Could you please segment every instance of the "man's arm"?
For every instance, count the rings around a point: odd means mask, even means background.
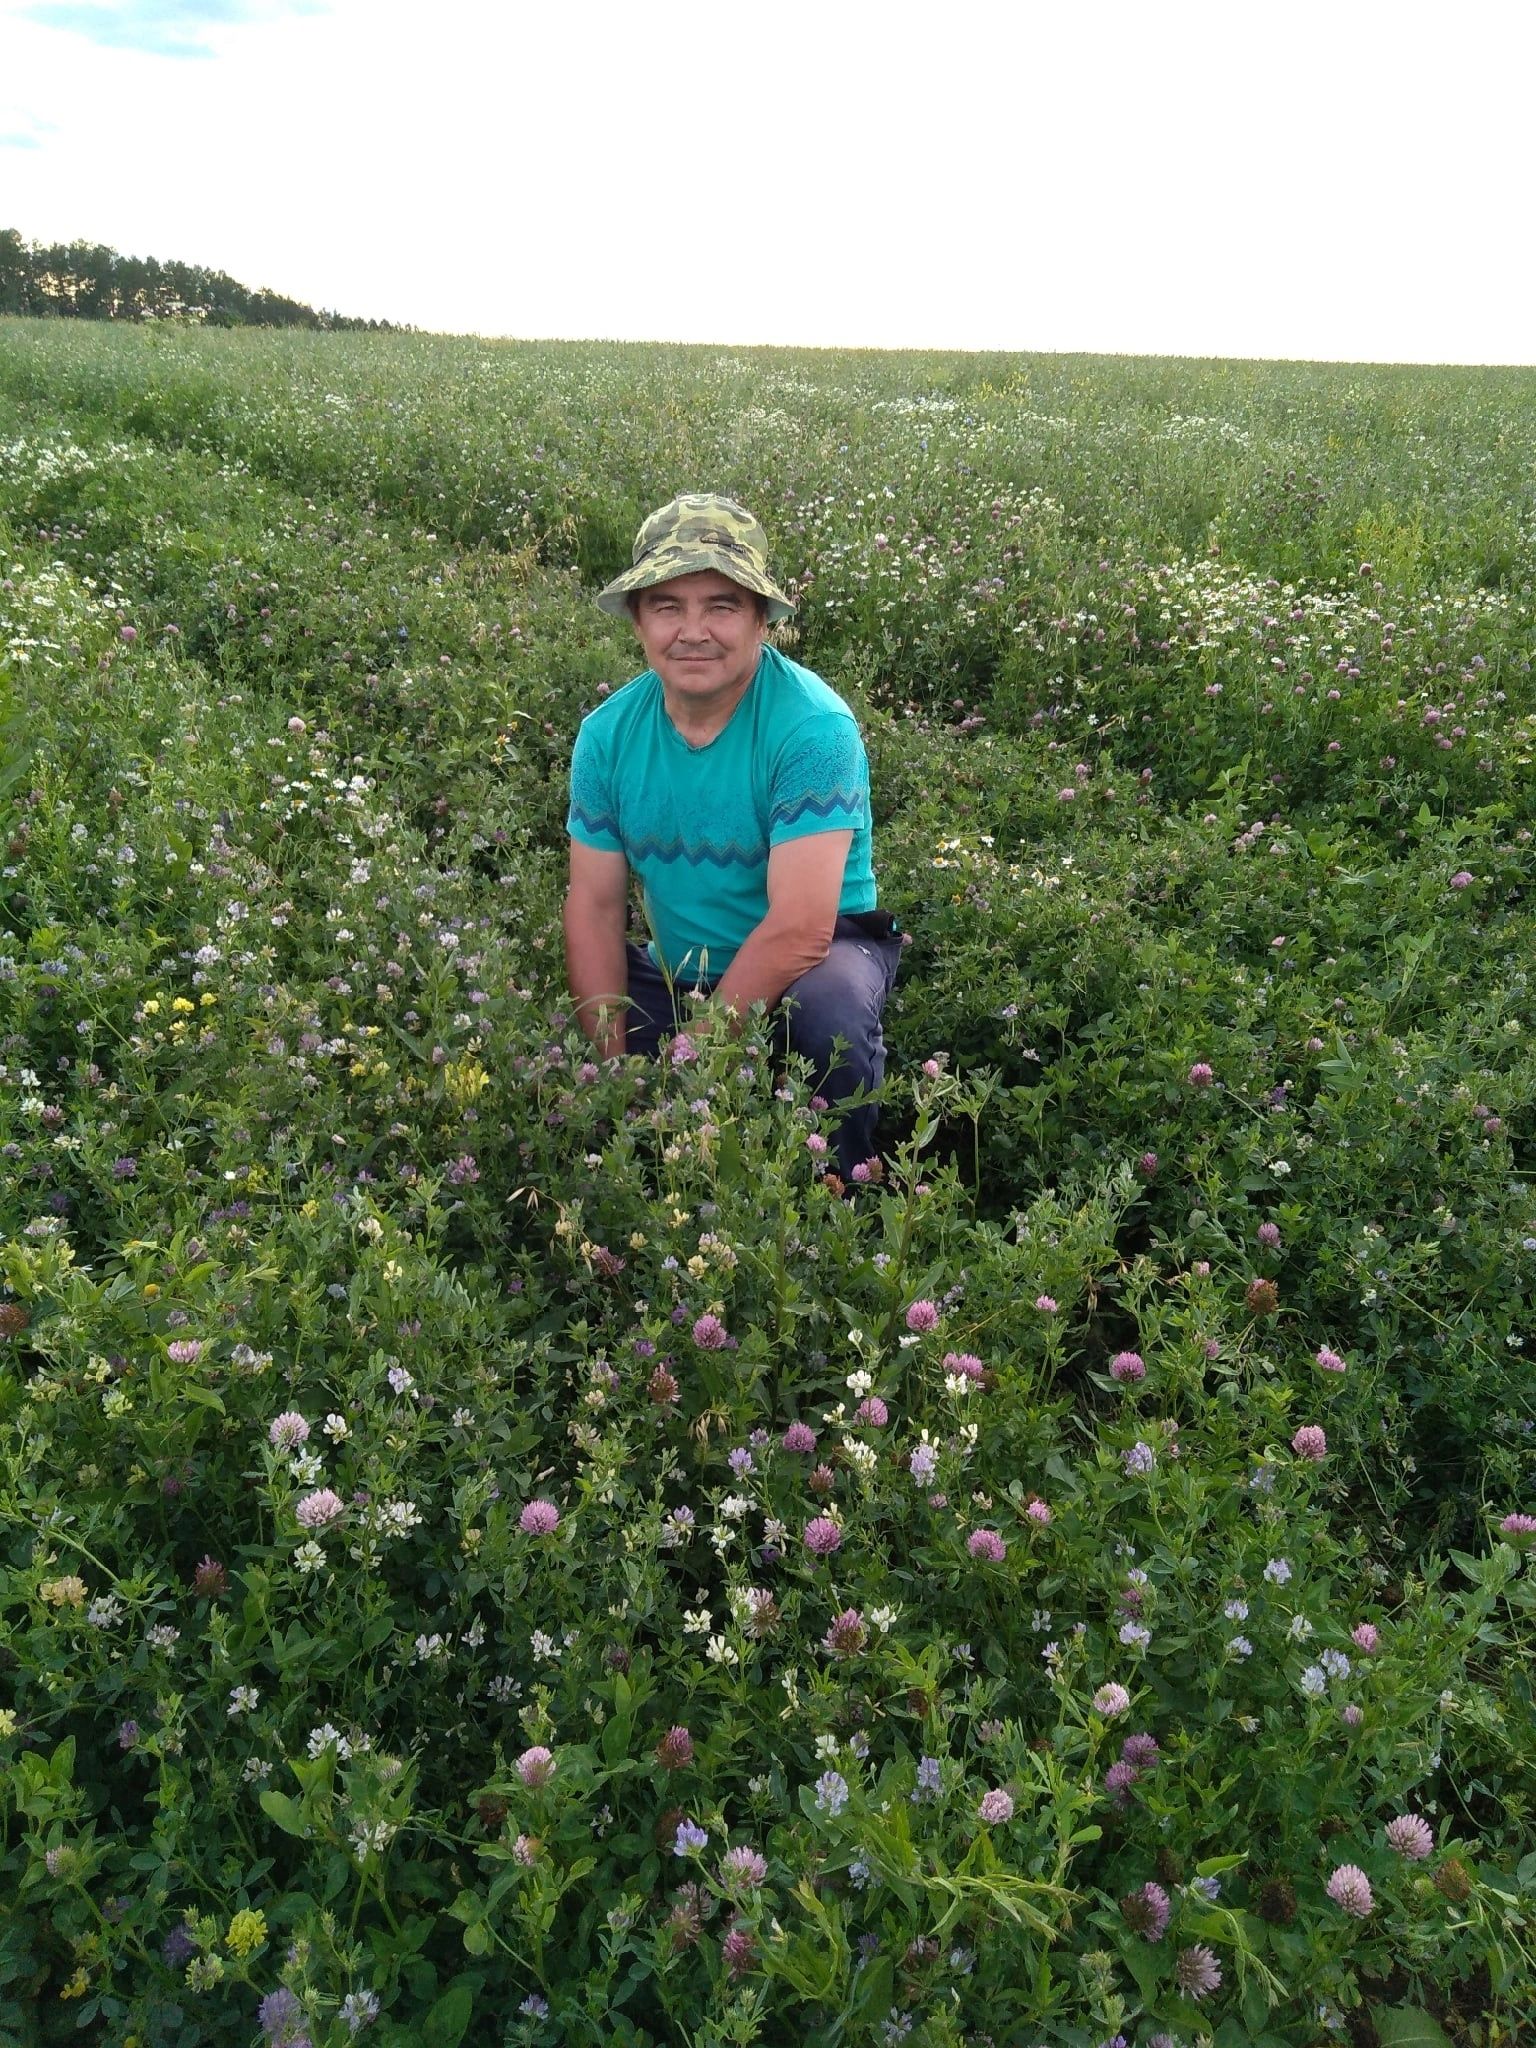
[[[626,922],[629,870],[624,854],[594,848],[572,838],[570,845],[570,877],[563,910],[568,984],[576,1004],[578,1020],[603,1057],[622,1056],[626,1050],[625,999],[627,995]]]
[[[852,831],[833,831],[803,836],[771,847],[767,869],[768,912],[748,936],[714,992],[717,1002],[741,1016],[758,1000],[772,1007],[796,979],[826,958],[834,931]]]

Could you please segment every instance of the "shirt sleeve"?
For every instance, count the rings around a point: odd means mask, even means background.
[[[835,713],[808,718],[787,737],[775,764],[769,825],[769,846],[822,832],[867,829],[870,823],[870,798],[867,756],[857,725],[850,716]]]
[[[578,729],[572,755],[567,830],[571,838],[601,851],[624,852],[605,746],[586,719]]]

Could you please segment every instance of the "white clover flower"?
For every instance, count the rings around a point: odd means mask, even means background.
[[[683,1620],[683,1633],[688,1634],[708,1634],[711,1628],[712,1618],[710,1610],[705,1607],[697,1610],[685,1610]]]
[[[873,1375],[864,1368],[859,1368],[848,1375],[844,1383],[858,1400],[871,1393],[874,1383]]]
[[[709,1661],[728,1666],[736,1666],[740,1661],[738,1653],[729,1643],[724,1635],[716,1633],[709,1636],[706,1648],[706,1655]]]
[[[899,1608],[892,1606],[882,1605],[871,1610],[869,1617],[871,1625],[882,1634],[888,1632],[898,1618]]]
[[[258,1689],[250,1686],[240,1685],[230,1690],[226,1716],[234,1718],[254,1710],[258,1702],[259,1694]]]
[[[311,1538],[296,1549],[293,1559],[295,1568],[306,1575],[323,1567],[326,1562],[326,1555],[322,1547]]]

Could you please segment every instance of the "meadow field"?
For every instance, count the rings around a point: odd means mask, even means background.
[[[0,1151],[0,2038],[36,2043],[795,2048],[1497,2048],[1536,2039],[1536,1058],[1531,996],[1536,953],[1536,372],[537,344],[0,321]],[[591,603],[653,506],[686,489],[723,489],[758,511],[801,608],[783,643],[856,705],[871,753],[881,894],[911,938],[891,1008],[881,1176],[844,1192],[825,1173],[828,1122],[803,1072],[777,1073],[761,1024],[644,1062],[593,1063],[562,990],[565,771],[581,714],[637,670],[633,637]]]

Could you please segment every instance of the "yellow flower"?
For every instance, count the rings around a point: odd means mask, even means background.
[[[151,1016],[156,1015],[160,1012],[161,1006],[158,999],[150,999],[143,1004],[142,1011],[145,1016]]]
[[[90,1985],[88,1975],[84,1968],[77,1968],[60,1993],[61,2000],[71,2000],[83,1996]]]
[[[40,1583],[38,1591],[45,1603],[60,1607],[67,1606],[78,1607],[84,1604],[87,1591],[85,1584],[78,1576],[72,1574]]]
[[[225,1939],[226,1945],[234,1956],[245,1958],[263,1945],[267,1938],[267,1927],[263,1913],[259,1910],[243,1909],[233,1916]]]
[[[149,1282],[145,1284],[142,1291],[146,1300],[154,1300],[159,1296],[161,1289],[158,1283]]]
[[[457,1106],[465,1106],[474,1101],[489,1084],[490,1076],[478,1060],[466,1058],[449,1064],[443,1069],[446,1092]]]
[[[9,1709],[0,1709],[0,1739],[5,1739],[14,1735],[19,1724],[15,1712]]]
[[[194,1013],[196,1006],[192,1001],[182,996],[178,996],[172,1002],[171,1006],[173,1013],[184,1015]]]
[[[203,1008],[214,1006],[218,999],[214,993],[206,991],[201,994],[199,1000],[200,1004]]]

